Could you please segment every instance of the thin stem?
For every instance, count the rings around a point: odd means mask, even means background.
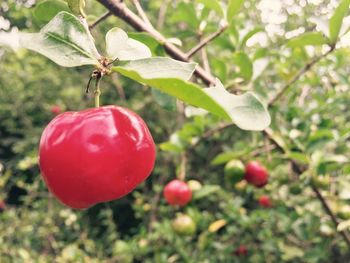
[[[97,77],[96,79],[95,92],[94,90],[95,103],[95,107],[98,107],[96,108],[100,107],[100,94],[101,96],[100,83],[101,77]]]
[[[156,24],[156,28],[159,30],[163,28],[164,23],[166,14],[170,0],[164,0],[159,10],[158,19]]]
[[[112,15],[113,14],[109,11],[108,11],[105,13],[94,22],[90,25],[89,24],[89,29],[91,30],[95,27],[101,22],[108,18],[108,17]]]
[[[149,26],[153,28],[153,26],[148,18],[139,1],[140,0],[132,0],[133,4],[134,4],[139,15],[145,23]]]
[[[284,85],[281,89],[268,103],[269,106],[273,105],[276,101],[282,97],[286,91],[288,91],[291,86],[296,82],[307,72],[317,63],[322,59],[326,57],[329,54],[334,51],[335,47],[336,46],[331,46],[329,50],[323,54],[317,57],[316,57],[309,62],[301,69],[299,71],[291,80]]]
[[[188,59],[192,57],[194,55],[209,43],[213,40],[219,36],[227,29],[228,25],[229,24],[224,24],[226,25],[221,26],[221,28],[209,36],[200,41],[200,43],[194,47],[188,52],[187,51],[186,55]]]

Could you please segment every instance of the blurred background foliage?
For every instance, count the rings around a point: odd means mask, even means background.
[[[269,110],[273,120],[271,127],[275,132],[276,138],[284,143],[289,154],[281,154],[260,132],[246,132],[232,126],[207,136],[206,132],[216,128],[221,123],[215,116],[202,114],[164,96],[125,78],[113,77],[103,79],[102,104],[115,104],[128,107],[141,115],[148,125],[158,146],[157,163],[151,176],[131,194],[119,200],[97,205],[85,211],[72,210],[60,204],[49,194],[40,177],[37,162],[37,147],[42,130],[53,117],[52,106],[59,106],[62,111],[84,109],[93,106],[93,98],[84,92],[92,68],[61,68],[42,56],[23,50],[0,49],[0,196],[1,202],[0,223],[0,262],[218,262],[350,262],[349,249],[337,231],[350,227],[350,182],[349,147],[350,127],[349,94],[350,37],[348,33],[350,18],[346,16],[337,49],[311,69]],[[227,30],[206,47],[210,70],[222,81],[226,88],[235,93],[252,89],[266,102],[307,63],[328,49],[326,45],[291,43],[290,39],[306,32],[319,32],[327,34],[325,25],[339,1],[303,0],[248,0],[235,15]],[[152,23],[183,50],[190,50],[201,38],[218,30],[222,14],[216,3],[227,6],[227,1],[155,1],[140,1]],[[29,0],[8,0],[0,3],[0,29],[6,31],[17,30],[35,32],[45,23],[34,16],[34,8],[41,1]],[[257,189],[242,182],[232,186],[224,177],[224,165],[232,159],[258,160],[266,166],[271,174],[269,183],[264,189]],[[179,174],[180,164],[186,158],[186,178],[200,181],[203,187],[195,193],[193,201],[184,208],[168,207],[162,196],[163,186]],[[123,27],[132,36],[149,45],[154,55],[164,55],[164,50],[154,40],[140,33],[133,33],[131,28],[115,17],[110,17],[91,31],[98,47],[103,50],[105,33],[114,26]],[[189,215],[196,223],[196,233],[190,236],[180,236],[171,228],[171,222],[179,212]],[[341,222],[337,230],[311,190],[311,183],[317,186]],[[85,10],[89,22],[93,22],[106,11],[97,1],[88,1]],[[308,168],[301,176],[296,175],[288,159],[292,159]],[[270,196],[273,208],[262,208],[257,201],[262,194]],[[241,244],[247,247],[248,256],[238,256],[234,253]],[[203,54],[199,52],[194,58],[201,63]]]

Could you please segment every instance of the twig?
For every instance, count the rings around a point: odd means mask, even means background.
[[[153,28],[153,26],[148,18],[141,5],[139,1],[140,0],[132,0],[133,4],[134,4],[139,15],[145,23],[149,26]]]
[[[202,48],[200,52],[201,52],[201,56],[203,64],[203,66],[206,72],[210,73],[211,75],[211,71],[209,62],[206,49],[204,48],[206,47]]]
[[[179,180],[184,181],[186,177],[186,171],[187,157],[186,152],[183,152],[181,155],[181,159],[179,172],[177,177],[178,177]]]
[[[159,30],[161,30],[164,24],[165,18],[165,17],[170,0],[164,0],[159,10],[158,19],[156,24],[156,28]]]
[[[189,59],[210,42],[219,36],[227,29],[228,25],[229,24],[224,24],[226,25],[221,26],[221,28],[209,36],[203,39],[199,44],[194,47],[188,52],[186,53],[186,57]]]
[[[328,51],[321,55],[316,57],[313,59],[308,63],[288,82],[284,85],[281,89],[268,103],[269,107],[270,106],[276,102],[285,92],[307,72],[318,62],[329,54],[335,49],[335,45],[331,46],[330,45],[330,49]]]
[[[90,25],[89,24],[89,28],[90,30],[97,26],[99,23],[106,19],[113,14],[109,11],[108,11],[105,13],[94,22]]]
[[[186,62],[193,62],[187,59],[186,54],[174,45],[168,42],[166,38],[159,32],[152,27],[151,27],[146,23],[139,17],[134,13],[122,2],[115,0],[97,0],[115,15],[127,23],[135,29],[135,30],[148,33],[160,43],[164,46],[166,52],[172,57],[178,60]],[[215,84],[215,79],[212,75],[207,73],[203,68],[197,65],[195,71],[195,75],[203,81],[208,85]]]

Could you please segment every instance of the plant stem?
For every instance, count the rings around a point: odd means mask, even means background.
[[[94,90],[95,102],[95,107],[98,107],[96,108],[100,107],[100,97],[101,93],[100,86],[99,86],[101,78],[98,77],[96,80],[95,91]]]

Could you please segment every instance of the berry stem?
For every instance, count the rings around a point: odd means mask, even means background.
[[[100,107],[100,98],[101,92],[99,84],[100,84],[100,79],[102,78],[98,77],[97,76],[96,82],[94,94],[95,96],[95,107]]]

